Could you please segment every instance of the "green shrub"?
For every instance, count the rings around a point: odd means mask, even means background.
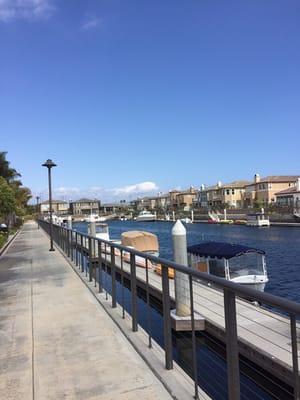
[[[7,240],[7,236],[0,233],[0,249],[3,247]]]

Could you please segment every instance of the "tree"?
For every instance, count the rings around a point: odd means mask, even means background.
[[[16,206],[15,195],[14,191],[3,177],[0,176],[0,218],[2,218],[6,219],[10,213],[14,212]]]
[[[17,178],[17,177],[21,177],[21,176],[15,169],[10,167],[10,162],[6,160],[6,156],[7,152],[0,152],[0,176],[4,178],[7,182],[11,182]]]
[[[22,186],[22,185],[21,181],[17,180],[13,181],[10,185],[14,192],[15,198],[16,207],[16,211],[17,215],[21,216],[25,215],[25,210],[28,202],[32,196],[29,188]]]
[[[25,215],[26,211],[27,203],[31,197],[31,193],[29,189],[23,186],[21,180],[16,179],[21,176],[15,169],[10,167],[10,162],[6,158],[7,152],[0,152],[0,166],[1,188],[2,201],[0,204],[0,215],[7,217],[6,216],[11,213],[15,213],[19,216]],[[3,185],[5,181],[6,185]]]

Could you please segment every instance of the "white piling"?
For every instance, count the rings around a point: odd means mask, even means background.
[[[173,220],[175,223],[175,211],[172,211]]]
[[[176,315],[182,317],[190,316],[191,313],[190,308],[189,280],[188,275],[177,271],[175,271],[175,289],[176,311]],[[179,264],[183,265],[188,266],[187,248],[186,231],[185,227],[179,219],[175,224],[172,229],[173,250],[174,256],[174,261]]]
[[[88,234],[93,237],[96,237],[96,223],[93,217],[91,216],[88,229]],[[93,244],[93,240],[92,242],[92,248],[90,249],[91,251],[92,256],[96,255],[95,254],[95,250]]]
[[[70,214],[67,218],[67,225],[68,229],[72,229],[72,217]]]
[[[228,220],[227,219],[227,211],[228,210],[224,209],[224,221]]]
[[[191,221],[194,222],[194,210],[191,210]]]
[[[94,220],[92,218],[89,224],[89,227],[88,232],[90,236],[95,237],[96,237],[96,224]]]

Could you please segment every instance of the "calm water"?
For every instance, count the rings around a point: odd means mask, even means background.
[[[300,228],[286,227],[281,227],[259,228],[236,225],[198,224],[187,224],[187,234],[188,244],[195,244],[202,240],[216,240],[242,244],[256,247],[265,251],[269,278],[269,282],[266,286],[265,291],[279,296],[288,298],[295,301],[300,302]],[[130,230],[142,230],[149,231],[157,235],[159,239],[160,251],[160,255],[168,259],[172,259],[172,252],[171,231],[173,224],[172,222],[147,222],[125,221],[112,220],[108,222],[110,233],[110,237],[114,239],[120,239],[122,232]],[[88,226],[84,223],[73,224],[79,231],[86,232]]]

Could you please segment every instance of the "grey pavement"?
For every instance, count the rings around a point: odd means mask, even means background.
[[[101,399],[105,400],[114,399],[171,399],[170,394],[141,358],[59,252],[49,252],[49,241],[45,234],[32,223],[27,223],[12,244],[0,259],[0,399]]]

